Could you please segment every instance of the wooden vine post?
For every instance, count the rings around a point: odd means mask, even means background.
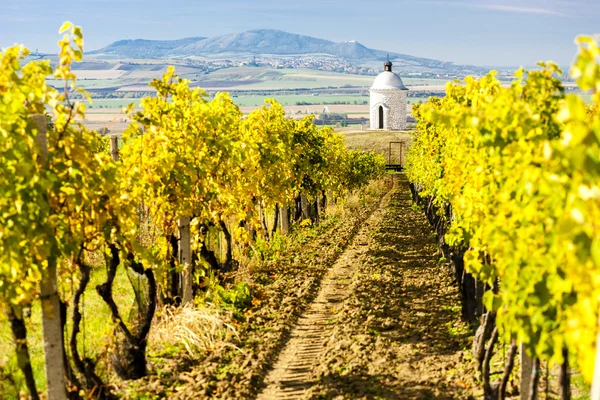
[[[308,203],[308,199],[306,195],[307,194],[301,193],[301,204],[302,216],[302,220],[309,218],[309,214],[308,207],[309,207]]]
[[[320,220],[323,216],[322,202],[321,201],[322,199],[323,198],[318,195],[316,196],[315,205],[315,211],[317,215],[317,222],[320,221]]]
[[[67,398],[65,377],[66,373],[63,355],[64,351],[63,334],[60,307],[60,300],[57,287],[57,262],[54,254],[50,254],[46,272],[42,277],[40,288],[40,296],[42,304],[42,311],[44,338],[45,369],[46,375],[48,400],[63,400]],[[36,113],[32,118],[38,129],[36,141],[41,150],[41,162],[46,168],[48,161],[47,126],[46,115]]]
[[[279,221],[280,219],[280,229],[282,234],[287,234],[289,231],[289,207],[287,206],[281,206],[279,210],[280,214]]]
[[[193,301],[192,284],[191,246],[190,223],[190,218],[186,217],[178,220],[179,236],[179,255],[178,259],[183,267],[183,270],[181,274],[181,282],[182,304],[188,304]]]
[[[113,134],[110,138],[110,146],[111,156],[114,161],[118,161],[119,159],[118,137],[118,136]]]
[[[529,395],[532,375],[533,369],[533,362],[531,358],[526,353],[525,347],[521,342],[520,349],[520,400],[529,400]]]
[[[594,373],[592,385],[591,390],[591,400],[600,400],[600,318],[598,324],[598,330],[596,340],[596,352],[594,368]]]

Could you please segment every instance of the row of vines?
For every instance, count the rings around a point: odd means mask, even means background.
[[[87,95],[77,84],[71,65],[83,58],[83,36],[80,28],[67,22],[61,29],[59,64],[53,68],[48,61],[33,61],[23,65],[29,51],[16,45],[0,54],[0,294],[0,305],[9,314],[19,363],[32,398],[39,398],[27,346],[26,314],[34,302],[42,300],[48,398],[114,398],[97,370],[97,360],[81,352],[82,297],[90,281],[90,258],[100,256],[106,268],[106,281],[94,288],[110,309],[117,348],[111,362],[115,373],[122,379],[135,379],[147,374],[145,351],[156,307],[189,301],[202,287],[202,278],[210,273],[223,280],[236,266],[231,242],[250,243],[258,236],[268,240],[284,217],[287,223],[310,218],[317,221],[327,202],[338,200],[382,174],[386,163],[380,155],[347,150],[341,137],[329,128],[317,128],[310,118],[287,120],[281,106],[273,100],[245,117],[227,94],[221,93],[210,99],[199,89],[193,89],[170,68],[163,78],[150,83],[157,95],[141,99],[141,110],[126,109],[132,123],[123,135],[118,154],[109,152],[109,140],[82,126],[86,106],[73,98]],[[125,269],[135,292],[134,318],[125,318],[112,290],[118,269]],[[216,231],[226,239],[226,258],[221,260],[207,244],[207,234]],[[65,90],[57,90],[46,83],[48,77],[64,81]],[[74,287],[70,297],[61,296],[61,287],[70,282]]]
[[[445,98],[430,98],[428,102],[413,109],[418,127],[407,160],[407,171],[414,199],[422,205],[435,229],[446,257],[451,261],[463,298],[463,315],[477,327],[474,339],[474,357],[483,382],[486,399],[503,399],[513,370],[518,346],[531,358],[533,366],[525,398],[537,399],[541,360],[560,367],[559,377],[561,398],[569,398],[569,368],[576,368],[589,383],[594,375],[600,296],[600,116],[597,111],[600,103],[600,49],[596,40],[581,36],[576,40],[580,50],[570,72],[581,90],[593,92],[593,105],[586,105],[578,95],[565,93],[559,68],[551,62],[539,64],[539,69],[528,71],[519,69],[510,87],[502,86],[493,72],[480,79],[466,78],[464,83],[447,83]],[[492,379],[490,362],[500,342],[508,344],[509,350],[504,369]]]

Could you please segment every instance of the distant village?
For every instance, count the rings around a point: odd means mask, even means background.
[[[257,67],[281,69],[291,68],[296,69],[312,69],[322,71],[373,76],[378,75],[379,69],[356,65],[349,61],[334,57],[328,57],[324,55],[310,56],[291,56],[262,55],[256,57],[233,60],[228,59],[210,60],[201,60],[190,58],[177,60],[185,65],[193,66],[207,74],[221,69],[237,67]],[[403,68],[402,64],[398,62],[398,69],[404,76],[428,78],[460,79],[466,76],[484,74],[487,70],[480,67],[460,66],[455,66],[449,63],[446,69],[431,72],[423,71],[423,67],[418,67],[419,72],[410,67]],[[512,75],[513,70],[499,71],[500,77]]]
[[[240,67],[257,67],[283,69],[290,68],[298,68],[312,69],[324,71],[364,75],[377,75],[377,70],[373,68],[362,67],[337,58],[311,57],[287,56],[265,56],[261,55],[260,58],[256,57],[236,60],[223,59],[215,60],[201,60],[190,58],[178,60],[178,63],[190,66],[203,71],[206,74],[219,70],[227,68]]]

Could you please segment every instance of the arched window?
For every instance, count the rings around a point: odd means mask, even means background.
[[[379,106],[379,129],[384,129],[384,113],[383,106]]]

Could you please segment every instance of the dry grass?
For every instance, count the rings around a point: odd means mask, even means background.
[[[408,131],[403,132],[383,131],[356,131],[354,132],[344,132],[342,133],[345,138],[345,143],[348,148],[353,150],[374,151],[384,155],[387,161],[390,148],[390,142],[404,142],[405,144],[403,150],[403,160],[411,142],[411,138]],[[400,154],[399,145],[397,144],[392,145],[392,162],[398,161],[398,159]]]
[[[233,319],[229,313],[209,305],[204,305],[200,308],[190,305],[176,308],[172,307],[165,307],[158,313],[153,326],[150,332],[149,345],[154,350],[160,351],[166,349],[183,346],[190,357],[194,358],[209,351],[213,351],[225,345],[232,346],[230,341],[237,336],[236,330],[231,323]]]

